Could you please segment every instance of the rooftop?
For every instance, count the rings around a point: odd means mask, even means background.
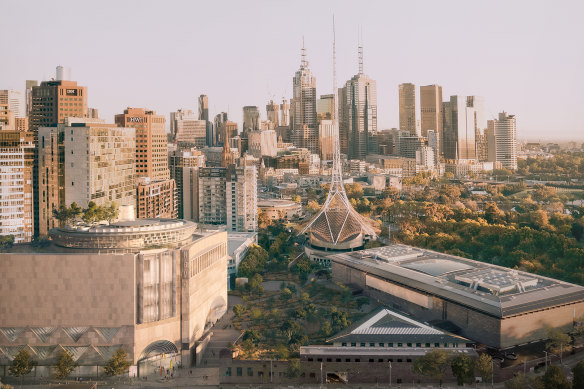
[[[499,318],[527,312],[561,304],[584,300],[584,287],[545,277],[429,250],[398,244],[389,246],[355,252],[349,252],[330,256],[331,261],[361,270],[372,276],[440,297],[456,301],[461,304]]]

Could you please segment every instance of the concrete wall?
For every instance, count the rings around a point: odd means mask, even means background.
[[[35,254],[24,254],[6,253],[0,255],[0,273],[2,277],[0,284],[0,294],[2,302],[0,306],[0,327],[58,327],[62,326],[69,327],[93,326],[100,327],[117,327],[134,324],[134,303],[135,267],[134,254]]]

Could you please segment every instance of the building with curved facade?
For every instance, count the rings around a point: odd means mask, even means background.
[[[25,348],[39,364],[34,374],[45,377],[49,375],[59,353],[63,350],[69,351],[80,366],[74,374],[94,377],[102,372],[101,368],[118,348],[124,349],[141,376],[171,363],[192,366],[202,353],[202,340],[209,336],[209,328],[227,310],[227,232],[198,234],[194,222],[169,219],[132,219],[109,225],[76,226],[50,230],[51,246],[41,249],[25,246],[16,247],[9,252],[0,253],[0,273],[3,281],[0,285],[0,375],[7,374],[7,368],[18,351]]]

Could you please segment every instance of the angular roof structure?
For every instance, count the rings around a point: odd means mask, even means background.
[[[443,343],[466,343],[470,341],[465,338],[442,331],[391,310],[385,308],[379,310],[368,316],[364,319],[338,334],[327,340],[336,343],[355,343],[360,344],[361,342],[378,344],[379,342],[390,343],[421,343],[423,344],[430,343],[433,347],[435,343],[445,344]]]

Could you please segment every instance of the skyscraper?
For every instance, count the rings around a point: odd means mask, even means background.
[[[203,224],[226,224],[226,182],[227,168],[223,167],[206,167],[199,169],[199,183],[198,190],[199,222]]]
[[[30,114],[32,109],[32,88],[39,85],[37,80],[26,80],[25,98],[26,114],[27,118]]]
[[[275,101],[271,100],[270,101],[266,106],[267,120],[273,123],[274,128],[279,126],[279,105],[273,102]]]
[[[468,105],[470,101],[464,96],[451,96],[449,102],[444,102],[443,105],[444,118],[443,123],[443,130],[444,134],[443,141],[443,151],[445,159],[453,160],[464,159],[477,159],[475,138],[476,132],[476,122],[477,108]]]
[[[399,120],[400,130],[404,130],[409,131],[412,135],[416,135],[417,129],[416,120],[416,98],[415,85],[410,83],[404,83],[399,85]]]
[[[200,120],[205,122],[205,141],[207,146],[212,147],[216,145],[217,137],[215,132],[216,130],[212,123],[209,119],[208,98],[206,95],[200,95],[198,99],[199,119]]]
[[[516,120],[515,115],[510,115],[505,112],[500,112],[498,118],[498,119],[488,121],[489,130],[494,136],[495,151],[496,161],[501,163],[502,167],[508,169],[513,170],[517,170],[517,151],[516,128]],[[489,145],[493,143],[490,141]]]
[[[443,123],[442,87],[438,85],[432,84],[434,85],[420,86],[420,100],[421,122],[421,135],[426,138],[429,130],[435,131],[437,134],[442,135]]]
[[[155,111],[149,110],[142,108],[134,108],[128,107],[123,114],[115,115],[115,123],[121,127],[130,127],[136,129],[136,169],[137,177],[147,177],[153,180],[164,180],[170,178],[170,173],[168,167],[168,159],[167,140],[165,126],[165,119],[163,115],[157,115]]]
[[[257,170],[254,165],[238,167],[231,164],[227,170],[226,187],[226,218],[228,231],[247,232],[252,232],[257,231],[258,222],[257,217],[258,213],[257,200]]]
[[[258,106],[243,106],[243,127],[242,132],[246,138],[249,131],[256,131],[260,130],[260,112]]]
[[[178,218],[182,219],[187,218],[184,211],[185,195],[184,196],[185,190],[189,190],[184,185],[184,179],[183,175],[186,169],[188,175],[192,173],[187,169],[203,167],[205,166],[205,157],[201,151],[194,148],[193,149],[183,150],[175,150],[169,154],[169,167],[171,178],[175,180],[177,190],[178,212]],[[198,169],[196,175],[196,180],[193,181],[192,177],[190,177],[188,182],[191,184],[195,182],[198,188]],[[198,204],[196,210],[198,214]],[[197,203],[198,201],[198,193],[197,195]],[[188,220],[193,220],[192,217]]]
[[[359,72],[346,83],[342,95],[343,99],[339,102],[346,107],[341,110],[342,117],[338,118],[343,122],[342,127],[348,139],[348,155],[349,159],[355,159],[364,160],[368,153],[377,153],[377,104],[376,81],[363,73],[363,48],[359,45]]]
[[[318,132],[316,108],[316,79],[312,74],[308,66],[309,64],[306,58],[306,50],[303,45],[302,49],[301,64],[300,68],[295,74],[293,78],[293,96],[290,107],[291,139],[295,146],[306,148],[312,153],[318,153]]]
[[[199,96],[198,101],[198,110],[199,120],[203,120],[208,121],[209,119],[208,98],[205,94]]]
[[[317,102],[317,121],[320,125],[321,120],[333,120],[332,116],[334,109],[334,94],[329,94],[325,95],[321,95]]]
[[[280,122],[280,126],[289,126],[289,114],[290,106],[289,102],[285,99],[283,99],[281,104],[280,105],[280,113],[281,117]]]
[[[31,242],[34,230],[33,224],[34,220],[33,213],[33,170],[35,146],[33,140],[33,134],[29,132],[9,131],[0,131],[0,198],[2,202],[0,208],[0,235],[14,235],[14,243]]]

